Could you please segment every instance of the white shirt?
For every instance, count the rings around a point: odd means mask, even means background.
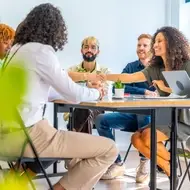
[[[51,101],[61,99],[61,100],[65,98],[63,97],[57,92],[52,88],[50,88],[48,100]],[[92,73],[96,73],[97,71],[101,71],[100,72],[105,74],[109,74],[111,73],[109,69],[109,68],[104,67],[99,64],[96,61],[96,65],[95,68],[92,72]],[[112,83],[114,82],[110,81],[106,81],[104,84],[104,89],[107,95],[111,93],[112,95]],[[72,72],[78,72],[78,69],[81,68],[82,68],[82,63],[81,63],[77,65],[75,65],[73,66],[68,69],[68,72],[74,71]]]
[[[28,73],[28,88],[26,96],[23,99],[24,103],[20,109],[21,115],[26,127],[33,125],[42,119],[43,108],[44,104],[48,101],[48,95],[51,85],[65,100],[78,103],[82,101],[86,101],[97,100],[100,95],[99,91],[95,89],[90,89],[76,84],[61,67],[54,50],[51,46],[38,43],[27,43],[20,48],[13,58],[9,64],[14,64],[15,59],[21,60]],[[18,49],[19,45],[14,45],[11,50],[9,57]]]

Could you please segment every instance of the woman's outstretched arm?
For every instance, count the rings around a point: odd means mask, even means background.
[[[147,81],[146,77],[145,76],[142,72],[138,72],[130,74],[125,73],[121,74],[107,74],[106,76],[106,80],[113,81],[115,82],[119,80],[123,83],[130,83],[139,82],[143,82]]]

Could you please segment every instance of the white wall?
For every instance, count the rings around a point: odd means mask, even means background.
[[[187,3],[183,2],[180,6],[180,12],[179,23],[179,27],[182,32],[186,35],[189,40],[190,40],[190,3]]]
[[[168,0],[166,1],[167,7],[166,15],[167,19],[167,23],[166,24],[170,26],[175,26],[173,27],[179,28],[179,19],[180,5],[185,1],[183,0]]]
[[[98,59],[99,63],[103,64],[111,68],[114,73],[120,72],[127,63],[136,59],[136,54],[135,50],[136,46],[136,39],[138,35],[145,32],[153,34],[157,28],[162,26],[168,23],[167,10],[168,5],[165,0],[111,0],[51,0],[47,1],[41,0],[26,1],[22,0],[9,0],[2,2],[0,8],[0,18],[1,22],[7,23],[15,28],[21,21],[32,7],[43,2],[50,2],[60,7],[64,17],[68,26],[69,38],[69,42],[66,46],[64,51],[58,54],[62,64],[63,68],[67,68],[69,66],[81,62],[80,46],[83,38],[89,35],[94,35],[100,40],[100,49],[101,51]]]

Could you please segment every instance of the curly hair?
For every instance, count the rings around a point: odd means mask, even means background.
[[[9,26],[5,24],[0,24],[0,42],[5,42],[9,40],[13,40],[15,35],[15,30]]]
[[[25,44],[29,42],[36,42],[52,46],[53,47],[55,51],[60,50],[62,50],[64,46],[67,42],[67,28],[64,20],[59,9],[55,7],[51,4],[49,3],[45,3],[35,7],[26,17],[17,28],[15,37],[14,44],[18,43],[19,44]]]
[[[158,33],[162,33],[164,35],[166,42],[166,60],[171,70],[180,70],[185,62],[186,62],[190,60],[190,46],[188,41],[186,37],[177,29],[173,27],[170,27],[166,26],[168,27],[163,27],[157,30],[152,39],[151,51],[153,56],[152,55],[151,65],[158,65],[161,67],[165,66],[164,65],[162,58],[160,56],[156,56],[154,51],[153,46],[155,42],[155,39]]]

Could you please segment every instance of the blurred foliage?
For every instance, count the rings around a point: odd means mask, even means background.
[[[12,172],[9,172],[8,176],[7,174],[5,178],[5,179],[0,182],[0,190],[29,190],[28,180],[26,178],[17,176],[18,175]]]
[[[6,123],[6,128],[11,128],[13,122],[17,121],[16,115],[15,112],[19,105],[20,107],[22,103],[22,97],[26,94],[27,88],[27,73],[25,69],[21,66],[21,62],[16,62],[12,63],[11,61],[11,64],[7,66],[7,67],[3,73],[1,69],[0,71],[0,118],[1,124],[0,128],[2,129],[4,127],[4,123]],[[9,171],[7,175],[2,179],[1,177],[0,180],[0,190],[27,190],[29,189],[28,185],[28,181],[26,178],[20,177],[18,173]],[[15,137],[11,140],[17,143],[17,140],[21,137],[19,136],[13,136]]]
[[[22,65],[20,64],[15,64],[15,63],[8,66],[4,72],[0,74],[0,119],[6,121],[13,121],[15,120],[14,113],[15,108],[16,108],[20,105],[21,105],[22,98],[26,92],[27,88],[27,74],[24,68],[20,66]]]

